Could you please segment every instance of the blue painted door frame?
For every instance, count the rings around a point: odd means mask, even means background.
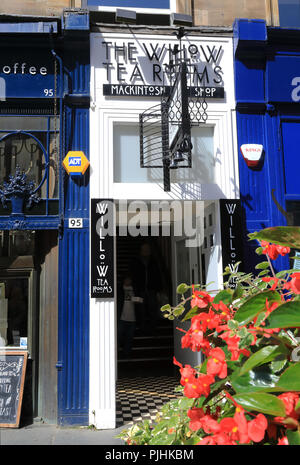
[[[58,423],[62,425],[88,425],[89,421],[89,249],[89,168],[83,176],[72,177],[63,172],[64,180],[62,188],[63,196],[63,227],[59,242],[59,311],[58,334]],[[81,150],[89,160],[89,111],[90,99],[89,95],[90,67],[89,32],[85,31],[82,36],[78,35],[78,22],[76,36],[64,43],[64,68],[66,72],[64,103],[64,151],[62,158],[71,150]],[[81,218],[83,227],[79,229],[69,228],[68,218]],[[76,48],[76,56],[73,55]]]
[[[287,224],[287,201],[291,197],[300,199],[300,183],[297,183],[294,172],[299,170],[297,151],[299,137],[296,130],[300,121],[300,105],[293,102],[291,84],[294,73],[298,73],[298,66],[300,47],[290,45],[293,34],[296,42],[300,35],[300,31],[290,31],[277,28],[268,28],[263,20],[247,20],[241,19],[234,22],[234,56],[238,146],[239,150],[239,162],[240,194],[243,211],[244,231],[244,251],[246,271],[253,271],[256,265],[261,259],[254,253],[258,243],[253,241],[249,242],[248,233],[268,227]],[[263,160],[258,169],[252,169],[247,166],[240,151],[241,145],[251,143],[262,144],[264,148]],[[288,257],[279,257],[274,264],[277,269],[288,269],[290,266]]]
[[[89,169],[83,177],[72,178],[65,174],[64,229],[59,241],[59,310],[58,345],[58,424],[63,425],[88,425],[89,411]],[[89,159],[89,108],[66,107],[66,134],[72,142],[67,150],[82,150]],[[83,228],[77,229],[70,229],[68,225],[68,218],[83,218]]]

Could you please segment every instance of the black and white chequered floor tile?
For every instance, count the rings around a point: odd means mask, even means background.
[[[116,408],[117,406],[116,419],[117,427],[124,425],[129,425],[147,419],[153,422],[158,412],[164,404],[179,396],[174,390],[179,383],[174,377],[159,376],[161,377],[156,377],[140,378],[142,377],[120,379],[117,384]]]

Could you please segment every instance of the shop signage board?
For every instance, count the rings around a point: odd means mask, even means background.
[[[59,72],[55,77],[54,70],[54,59],[50,51],[46,52],[39,52],[35,50],[34,53],[19,49],[23,51],[18,54],[13,54],[2,51],[0,59],[0,99],[5,100],[9,98],[53,98],[59,95]]]
[[[93,34],[92,47],[92,61],[96,71],[95,77],[97,93],[99,89],[104,97],[135,98],[159,97],[163,94],[168,94],[174,82],[174,48],[179,42],[175,36],[154,36],[150,37],[145,35],[122,34],[114,35],[108,34]],[[191,97],[204,97],[215,100],[225,99],[225,87],[224,80],[227,49],[222,42],[210,39],[205,39],[193,36],[186,36],[182,41],[182,56],[187,65],[187,84],[188,92]]]
[[[114,204],[112,199],[91,199],[91,297],[99,299],[104,298],[114,298],[114,210]]]
[[[238,268],[238,271],[242,271],[243,262],[242,247],[242,241],[243,233],[242,228],[240,200],[221,199],[219,200],[220,206],[221,239],[222,246],[222,250],[223,272],[227,266],[233,271],[237,263],[241,262]],[[231,288],[236,288],[236,283],[231,281],[229,284]]]
[[[25,351],[10,351],[0,350],[0,427],[10,427],[15,428],[19,427],[20,418],[23,395],[27,359],[28,353]]]
[[[300,56],[289,56],[275,55],[272,59],[267,61],[266,68],[266,90],[268,101],[273,102],[300,102]]]

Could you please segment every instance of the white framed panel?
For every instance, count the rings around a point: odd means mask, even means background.
[[[189,182],[171,182],[171,192],[164,192],[161,179],[162,169],[156,168],[159,181],[140,183],[135,183],[114,182],[114,128],[119,124],[126,124],[139,125],[139,111],[109,108],[102,109],[96,107],[91,113],[91,154],[102,154],[91,161],[91,197],[97,198],[134,199],[138,198],[143,200],[160,199],[174,199],[215,200],[221,198],[238,198],[238,174],[235,157],[236,149],[232,142],[236,139],[232,136],[233,129],[232,125],[233,121],[231,112],[221,111],[211,111],[208,116],[207,126],[213,128],[214,138],[213,142],[214,148],[213,156],[211,161],[214,165],[215,177],[215,182],[211,183]],[[100,137],[100,134],[105,134],[105,137]]]

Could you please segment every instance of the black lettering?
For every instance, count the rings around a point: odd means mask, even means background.
[[[124,42],[122,46],[118,46],[115,42],[114,45],[115,55],[115,59],[117,62],[120,54],[123,58],[125,62],[127,61],[126,44],[125,46]]]
[[[154,83],[156,80],[156,76],[161,83],[162,80],[159,74],[161,71],[161,66],[158,64],[153,64],[153,79]]]
[[[217,79],[214,78],[213,81],[217,84],[221,83],[223,79],[221,75],[222,71],[222,68],[220,66],[216,66],[214,69],[214,71],[215,75],[219,78]]]
[[[136,60],[133,56],[134,52],[136,55],[138,52],[137,48],[134,45],[134,43],[130,42],[128,44],[128,58],[130,62],[134,62],[135,64]]]
[[[144,48],[149,59],[151,62],[154,58],[158,61],[160,61],[162,56],[162,54],[165,48],[165,43],[163,46],[160,50],[161,51],[157,53],[157,50],[159,46],[159,44],[157,43],[154,48],[152,43],[150,43],[150,46],[152,50],[152,56],[149,52],[147,47],[145,43],[143,43]]]
[[[109,47],[112,46],[112,42],[107,42],[103,41],[102,44],[104,47],[105,45],[106,53],[106,59],[109,59],[110,51]]]
[[[125,81],[124,77],[123,79],[122,77],[122,73],[126,73],[126,69],[123,63],[117,63],[117,80],[120,81]]]
[[[140,80],[144,83],[145,83],[144,79],[138,65],[136,64],[131,75],[130,80],[131,82],[137,80],[135,79]]]

